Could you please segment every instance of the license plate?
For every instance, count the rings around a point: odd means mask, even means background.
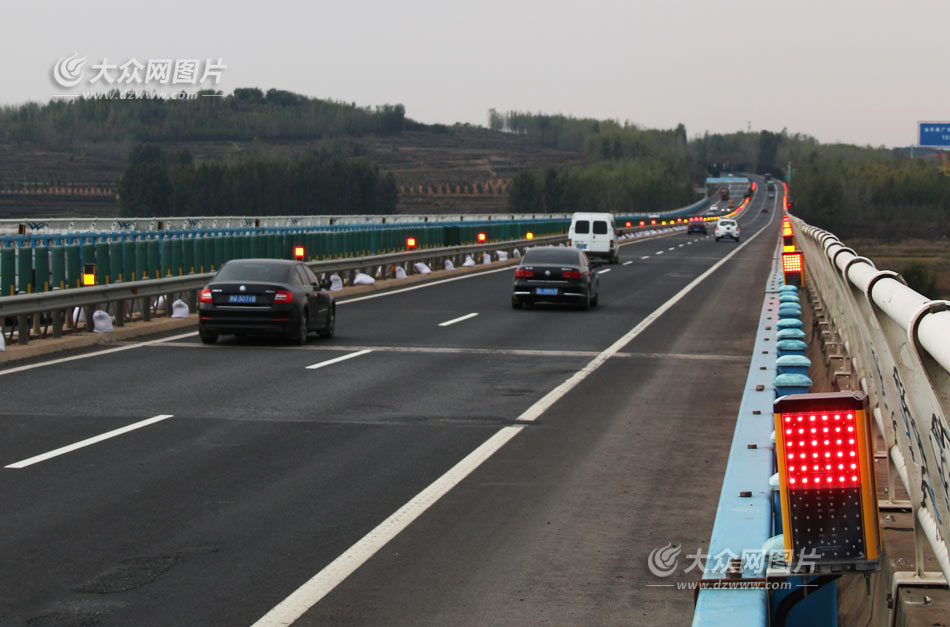
[[[577,243],[576,248],[580,250],[584,250],[587,249],[587,245],[585,244],[578,244]]]
[[[536,294],[541,295],[557,295],[558,291],[556,288],[536,288]]]
[[[256,295],[240,294],[233,294],[228,296],[228,303],[241,304],[256,303]]]

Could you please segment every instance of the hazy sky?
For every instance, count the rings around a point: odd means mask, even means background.
[[[3,75],[0,102],[8,104],[47,99],[64,90],[53,83],[50,71],[59,58],[78,52],[92,63],[155,59],[222,59],[227,66],[217,87],[228,92],[239,86],[278,87],[311,96],[366,104],[403,103],[409,117],[423,122],[487,124],[487,109],[540,111],[586,117],[626,119],[649,128],[668,128],[682,122],[690,135],[751,129],[807,133],[822,141],[894,146],[915,144],[917,120],[950,120],[950,83],[940,24],[950,24],[950,3],[946,0],[801,0],[778,2],[763,0],[686,0],[569,2],[562,0],[378,0],[152,1],[4,1],[0,23]]]

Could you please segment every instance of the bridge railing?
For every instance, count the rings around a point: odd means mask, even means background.
[[[947,542],[950,537],[950,429],[946,418],[950,409],[950,301],[933,301],[908,287],[896,272],[877,269],[871,261],[844,245],[836,236],[793,217],[797,246],[803,251],[809,280],[814,282],[830,317],[846,348],[863,391],[868,395],[876,424],[885,442],[888,456],[888,498],[894,499],[894,473],[899,477],[911,500],[904,502],[885,502],[881,505],[904,506],[913,510],[918,544],[916,569],[911,577],[926,579],[920,550],[924,537],[932,549],[946,582],[950,582],[950,561]]]

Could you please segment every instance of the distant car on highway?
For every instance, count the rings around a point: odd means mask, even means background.
[[[705,237],[708,233],[707,227],[705,221],[701,218],[697,218],[695,219],[691,218],[688,222],[687,229],[687,234],[694,233],[702,233]]]
[[[715,238],[717,242],[725,238],[733,239],[738,242],[740,239],[740,228],[736,220],[730,219],[722,219],[718,221],[715,230]]]
[[[592,270],[587,255],[579,249],[563,247],[540,247],[527,250],[515,272],[511,302],[514,309],[541,302],[577,304],[586,310],[599,303],[599,275]]]
[[[221,334],[248,335],[283,335],[297,344],[305,344],[310,333],[315,332],[322,337],[332,337],[335,330],[335,301],[327,289],[329,280],[321,282],[305,263],[296,261],[268,259],[239,259],[226,262],[212,280],[200,293],[198,307],[200,340],[206,344],[214,344]]]

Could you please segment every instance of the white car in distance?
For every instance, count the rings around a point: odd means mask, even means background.
[[[715,230],[715,238],[717,242],[724,238],[734,239],[736,242],[740,241],[740,228],[736,220],[732,219],[720,219],[717,223]]]

